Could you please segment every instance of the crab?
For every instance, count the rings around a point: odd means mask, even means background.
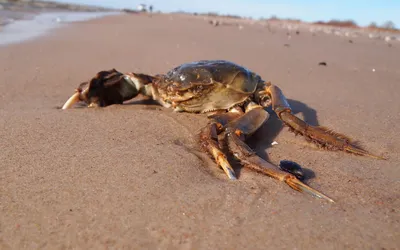
[[[278,167],[258,156],[246,143],[246,139],[253,134],[266,122],[270,115],[266,110],[270,107],[280,120],[292,131],[303,136],[309,141],[323,148],[334,151],[342,151],[358,155],[381,159],[385,158],[372,154],[356,145],[347,137],[324,127],[310,125],[293,114],[290,106],[280,88],[270,82],[264,81],[259,75],[240,65],[224,60],[204,60],[195,62],[186,63],[174,68],[167,73],[153,76],[145,74],[133,73],[122,73],[114,69],[98,72],[96,76],[90,80],[81,84],[63,106],[62,109],[69,109],[79,102],[84,102],[90,107],[103,107],[114,104],[121,104],[125,101],[133,98],[140,94],[151,98],[163,106],[179,112],[208,113],[209,123],[200,130],[198,140],[201,147],[216,163],[225,172],[229,179],[236,180],[236,175],[228,159],[228,155],[233,155],[243,166],[264,174],[285,183],[295,190],[307,193],[330,202],[335,202],[331,198],[305,184],[302,180],[304,176],[302,168],[294,162],[288,161],[282,161]]]

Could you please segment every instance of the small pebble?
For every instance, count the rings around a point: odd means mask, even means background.
[[[304,176],[304,172],[302,168],[298,163],[291,161],[286,160],[282,160],[279,165],[278,167],[282,170],[290,173],[294,175],[300,180],[304,180],[305,174]]]

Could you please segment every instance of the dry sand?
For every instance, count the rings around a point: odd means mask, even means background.
[[[235,26],[213,26],[203,20],[186,16],[155,15],[151,18],[144,15],[121,15],[78,23],[57,30],[38,40],[0,48],[0,249],[239,249],[400,249],[399,207],[400,181],[399,157],[400,145],[400,43],[390,47],[382,41],[359,38],[350,43],[344,38],[321,34],[316,36],[303,32],[288,39],[285,31],[276,30],[272,33],[260,25],[244,25],[242,30]],[[58,109],[81,81],[86,80],[100,70],[114,67],[122,71],[162,73],[179,64],[200,59],[227,59],[246,66],[281,87],[298,115],[314,125],[325,125],[359,140],[367,149],[390,158],[384,161],[354,156],[339,152],[320,151],[304,143],[303,139],[287,131],[275,117],[268,121],[249,143],[264,158],[276,164],[283,159],[293,159],[309,170],[308,184],[337,200],[334,205],[297,192],[285,185],[260,174],[242,168],[239,181],[230,181],[209,161],[193,153],[195,133],[208,121],[203,115],[179,113],[135,100],[125,105],[116,105],[101,109],[76,109],[64,111]],[[321,61],[327,61],[327,67],[317,65]],[[278,145],[270,147],[271,141],[278,141]]]

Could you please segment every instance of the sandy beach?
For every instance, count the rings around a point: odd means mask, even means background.
[[[388,45],[386,41],[359,37],[350,38],[304,31],[288,34],[286,30],[278,28],[268,29],[261,24],[223,25],[215,27],[203,18],[177,14],[135,15],[122,14],[67,25],[32,41],[0,47],[0,249],[400,249],[400,153],[400,42]],[[282,88],[296,114],[313,125],[323,125],[354,138],[369,151],[389,159],[379,160],[316,149],[283,127],[274,115],[251,139],[248,144],[263,158],[275,164],[284,159],[296,161],[307,170],[308,184],[333,198],[337,202],[332,204],[292,190],[287,185],[246,169],[241,169],[238,181],[231,181],[204,155],[196,151],[196,133],[208,122],[205,115],[177,113],[137,98],[124,104],[97,109],[78,108],[64,111],[60,108],[77,86],[100,70],[115,68],[123,72],[163,73],[180,64],[201,59],[226,59],[245,66]],[[279,143],[271,147],[273,140]]]

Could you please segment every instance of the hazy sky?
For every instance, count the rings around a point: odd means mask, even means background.
[[[152,4],[156,10],[166,11],[166,12],[182,10],[192,12],[217,12],[221,14],[232,14],[257,18],[262,17],[269,17],[274,14],[279,17],[292,18],[297,18],[308,21],[339,19],[351,19],[355,21],[360,25],[367,25],[373,21],[379,24],[389,20],[393,21],[400,28],[400,0],[379,0],[375,1],[365,0],[324,0],[282,0],[278,1],[260,0],[146,0],[138,1],[134,0],[130,1],[126,0],[56,0],[60,2],[81,3],[118,8],[135,8],[139,3]]]

